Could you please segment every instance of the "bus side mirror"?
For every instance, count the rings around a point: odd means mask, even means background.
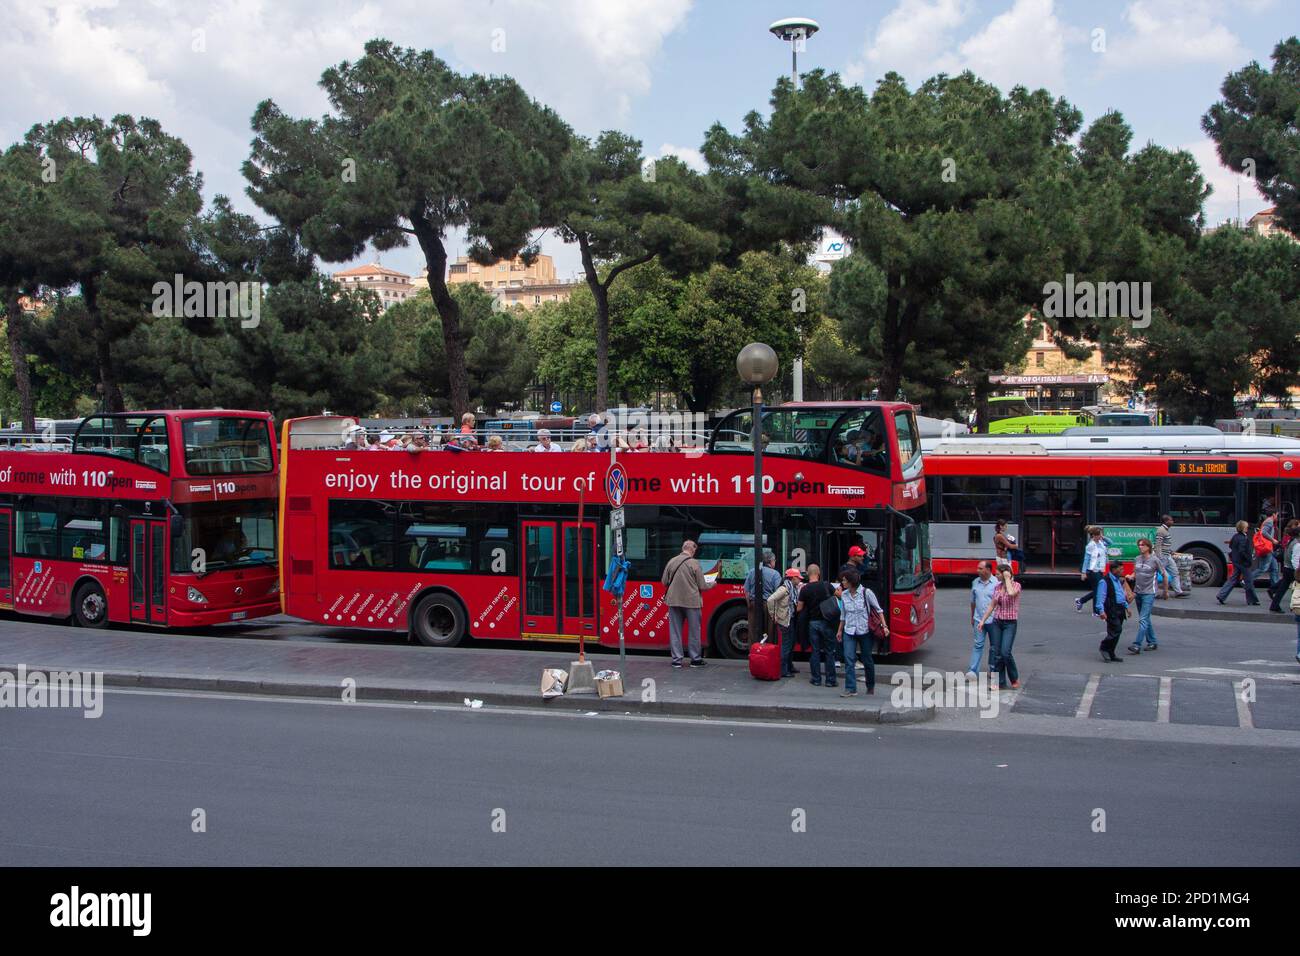
[[[909,551],[915,550],[917,546],[917,529],[915,524],[907,524],[903,530],[903,541],[905,549]]]

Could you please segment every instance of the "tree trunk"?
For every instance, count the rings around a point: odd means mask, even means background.
[[[84,277],[81,281],[84,302],[94,330],[96,357],[104,408],[108,413],[126,411],[121,389],[117,381],[111,353],[111,344],[103,316],[98,304],[98,289],[93,278]]]
[[[35,433],[35,408],[26,345],[26,335],[27,321],[21,307],[19,289],[13,287],[4,289],[4,302],[7,318],[7,336],[16,387],[19,399],[19,408],[23,432],[30,434]]]
[[[459,306],[448,290],[446,279],[447,254],[441,237],[423,217],[413,216],[411,220],[418,240],[426,259],[430,292],[441,320],[448,373],[448,393],[454,422],[458,422],[463,414],[470,411],[467,369],[465,363],[465,347],[461,328]]]
[[[902,320],[901,279],[897,273],[890,273],[887,278],[888,290],[885,316],[881,332],[881,370],[877,388],[878,398],[883,401],[892,401],[898,390],[906,344],[900,341],[900,328]]]
[[[988,429],[988,399],[992,386],[989,380],[989,375],[986,371],[982,371],[977,374],[973,387],[976,416],[975,431],[979,433],[986,433]]]
[[[578,241],[586,280],[595,301],[596,321],[596,409],[602,412],[608,409],[609,363],[609,318],[608,287],[601,284],[587,238],[583,235],[579,235]]]

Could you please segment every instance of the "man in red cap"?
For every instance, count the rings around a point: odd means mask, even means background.
[[[780,636],[781,678],[793,677],[797,672],[792,663],[792,655],[796,637],[796,622],[799,593],[802,587],[803,573],[800,568],[791,566],[785,573],[783,582],[767,599],[767,609],[771,619],[778,625]]]
[[[855,545],[849,548],[847,564],[842,565],[837,576],[837,580],[842,577],[845,571],[851,569],[861,577],[865,577],[865,569],[864,565],[867,554],[866,550],[862,546]]]

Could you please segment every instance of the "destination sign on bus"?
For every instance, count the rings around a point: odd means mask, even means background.
[[[1199,476],[1220,476],[1237,474],[1237,460],[1196,460],[1172,460],[1168,463],[1170,475]]]

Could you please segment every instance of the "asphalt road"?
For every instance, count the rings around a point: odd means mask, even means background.
[[[192,864],[754,864],[1295,865],[1300,862],[1300,823],[1295,802],[1300,769],[1291,751],[1274,748],[892,728],[853,730],[597,717],[118,692],[97,721],[70,710],[0,710],[0,859],[7,863],[69,865]],[[191,832],[195,809],[205,813],[206,833]],[[1105,812],[1105,832],[1093,832],[1098,809]],[[806,832],[794,832],[799,810],[805,813]]]

